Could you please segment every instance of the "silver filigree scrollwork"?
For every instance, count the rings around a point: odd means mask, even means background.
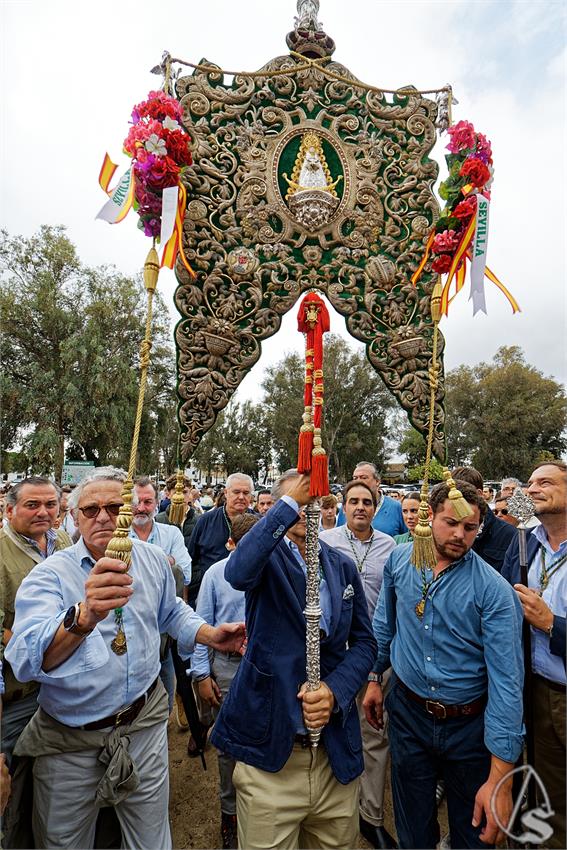
[[[318,502],[314,501],[308,504],[305,509],[306,525],[306,551],[307,579],[305,616],[306,620],[306,679],[309,690],[317,690],[320,685],[320,620],[322,611],[320,605],[320,572],[318,535],[319,531],[320,509]],[[311,744],[317,748],[321,734],[321,728],[315,729],[308,728]]]

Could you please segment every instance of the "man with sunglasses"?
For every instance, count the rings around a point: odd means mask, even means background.
[[[129,570],[122,561],[105,556],[122,504],[123,472],[110,467],[98,469],[78,486],[71,496],[81,536],[75,545],[48,558],[25,579],[17,593],[14,630],[6,655],[20,681],[36,680],[41,683],[40,708],[18,741],[16,753],[34,758],[34,830],[36,847],[93,847],[98,809],[102,806],[114,806],[121,827],[124,846],[140,848],[172,847],[168,818],[167,695],[159,679],[159,635],[166,632],[177,640],[180,654],[187,658],[198,641],[225,652],[239,650],[244,640],[244,624],[209,626],[176,596],[174,582],[166,557],[158,547],[134,539]]]
[[[71,546],[71,539],[63,529],[54,529],[60,507],[60,490],[46,478],[34,476],[17,483],[6,494],[6,523],[0,530],[0,608],[3,612],[3,643],[6,647],[11,640],[14,617],[14,609],[16,593],[24,578],[38,565],[54,552]],[[38,684],[35,680],[22,684],[16,680],[9,663],[4,662],[3,669],[5,691],[2,697],[3,708],[1,752],[5,754],[8,765],[13,773],[16,767],[16,760],[12,761],[12,753],[22,731],[37,709]],[[18,771],[18,776],[14,778],[11,801],[4,818],[4,831],[5,847],[30,847],[29,813],[21,798],[26,782],[25,771]]]

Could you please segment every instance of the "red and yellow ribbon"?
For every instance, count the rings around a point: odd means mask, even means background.
[[[177,258],[178,252],[181,256],[182,262],[193,278],[197,277],[196,276],[187,259],[183,250],[182,237],[183,220],[185,214],[187,195],[185,186],[181,183],[179,184],[178,201],[174,229],[172,235],[165,245],[162,254],[161,267],[167,267],[173,269]]]

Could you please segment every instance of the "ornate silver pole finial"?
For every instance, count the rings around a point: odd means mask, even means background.
[[[316,500],[306,505],[305,511],[306,523],[306,541],[305,558],[307,569],[305,618],[306,616],[306,666],[307,682],[309,690],[317,690],[320,685],[320,619],[322,611],[320,605],[320,573],[318,536],[319,530],[320,506]],[[317,747],[321,734],[321,729],[308,729],[312,747]]]
[[[323,30],[322,25],[318,21],[318,14],[320,5],[319,0],[297,0],[297,16],[294,20],[295,30],[304,29],[319,32]]]
[[[533,515],[535,511],[535,507],[534,503],[530,497],[524,493],[521,487],[516,487],[513,494],[508,500],[507,504],[509,513],[514,517],[519,520],[518,530],[519,564],[520,565],[521,583],[527,586],[528,580],[527,546],[526,537],[526,524]]]
[[[436,100],[438,107],[438,116],[435,125],[440,132],[444,132],[452,123],[452,117],[451,110],[453,104],[458,104],[458,101],[454,98],[451,85],[447,84],[444,88],[437,93]]]
[[[524,493],[521,487],[516,487],[513,494],[508,500],[508,507],[509,513],[519,521],[521,527],[525,528],[527,522],[531,519],[535,512],[535,505],[532,499],[528,495]]]

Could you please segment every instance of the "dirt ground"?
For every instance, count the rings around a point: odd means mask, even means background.
[[[218,795],[218,776],[216,752],[212,745],[207,745],[206,756],[207,770],[203,771],[200,758],[188,758],[186,750],[189,732],[179,731],[173,715],[169,724],[170,788],[170,815],[172,830],[173,846],[179,850],[183,848],[217,848],[221,847],[220,832],[220,811]],[[390,790],[388,786],[386,793],[385,806],[385,825],[389,832],[395,836],[395,831]],[[357,847],[366,849],[370,846],[361,836]],[[445,811],[441,811],[442,831],[446,825]]]

